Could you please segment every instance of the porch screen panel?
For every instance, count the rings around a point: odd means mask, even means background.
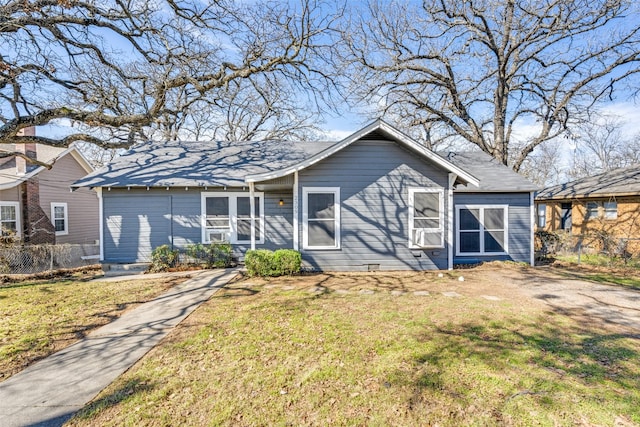
[[[221,239],[225,241],[229,238],[230,230],[230,201],[229,197],[217,197],[207,197],[205,206],[206,210],[206,222],[205,224],[208,236],[207,240]]]
[[[251,216],[250,197],[237,197],[237,216],[236,220],[237,228],[237,233],[236,237],[238,242],[250,242],[251,238]],[[255,236],[256,240],[260,240],[260,208],[259,197],[254,197],[255,203],[254,205],[255,209],[254,222]]]

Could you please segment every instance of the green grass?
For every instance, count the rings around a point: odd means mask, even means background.
[[[293,291],[241,282],[219,292],[185,321],[164,342],[107,389],[69,424],[74,425],[369,425],[613,425],[617,423],[640,423],[640,338],[579,324],[567,317],[545,311],[544,307],[510,300],[492,301],[477,297],[448,298],[440,294],[443,285],[431,276],[416,276],[423,289],[432,289],[431,295],[419,297],[411,293],[393,297],[388,290],[396,286],[386,280],[374,295],[333,292],[352,277],[339,276],[318,278],[328,292],[312,295],[304,289],[315,284],[309,277]],[[475,286],[471,278],[464,283],[465,288]]]
[[[19,282],[0,286],[0,380],[4,380],[34,361],[44,357],[78,340],[91,330],[108,323],[116,318],[125,310],[142,302],[150,300],[177,282],[165,279],[140,280],[117,282],[92,282],[76,278]]]

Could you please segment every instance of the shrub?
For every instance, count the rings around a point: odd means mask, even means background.
[[[274,252],[267,250],[259,249],[261,250],[248,250],[245,256],[245,266],[249,276],[273,277],[275,276],[290,275],[299,273],[301,266],[301,256],[298,251],[287,249],[281,249]]]
[[[209,245],[197,244],[189,245],[186,250],[187,255],[203,264],[208,268],[221,268],[228,267],[231,265],[233,257],[232,250],[232,246],[228,243],[213,243]]]
[[[149,268],[149,272],[157,272],[166,271],[171,268],[175,267],[178,261],[179,254],[178,250],[171,249],[170,245],[162,245],[157,247],[152,251],[151,258],[151,265]]]
[[[294,250],[288,249],[279,249],[274,252],[273,257],[273,261],[275,269],[277,269],[279,273],[278,275],[291,275],[299,273],[301,268],[301,256],[300,252]]]

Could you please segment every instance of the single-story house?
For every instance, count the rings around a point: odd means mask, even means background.
[[[488,260],[510,260],[533,263],[534,192],[536,187],[518,174],[483,153],[450,153],[440,156],[383,121],[376,121],[339,142],[153,142],[137,145],[107,166],[76,182],[75,188],[95,187],[100,197],[102,260],[109,263],[148,262],[152,248],[165,244],[180,249],[191,243],[230,242],[240,259],[249,248],[292,248],[301,251],[304,268],[319,270],[399,270],[449,269],[458,263],[473,263]]]
[[[554,232],[563,231],[571,235],[595,241],[590,243],[599,247],[597,240],[601,240],[602,236],[609,235],[614,238],[628,241],[627,250],[636,254],[640,253],[640,165],[621,168],[547,188],[536,195],[536,229]]]
[[[70,185],[94,170],[78,149],[73,145],[67,148],[54,147],[33,143],[0,145],[0,235],[12,234],[27,244],[52,244],[56,243],[95,244],[99,237],[99,219],[98,208],[99,202],[95,192],[85,188],[70,193]],[[31,158],[45,164],[49,167],[27,162],[24,157]],[[26,128],[24,135],[35,135],[35,128]]]

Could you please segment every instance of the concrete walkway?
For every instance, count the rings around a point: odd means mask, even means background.
[[[217,270],[192,273],[194,277],[175,287],[159,297],[128,312],[113,322],[95,331],[82,340],[34,364],[0,384],[0,427],[25,426],[60,426],[158,343],[172,329],[215,292],[227,283],[238,273],[234,270]]]

